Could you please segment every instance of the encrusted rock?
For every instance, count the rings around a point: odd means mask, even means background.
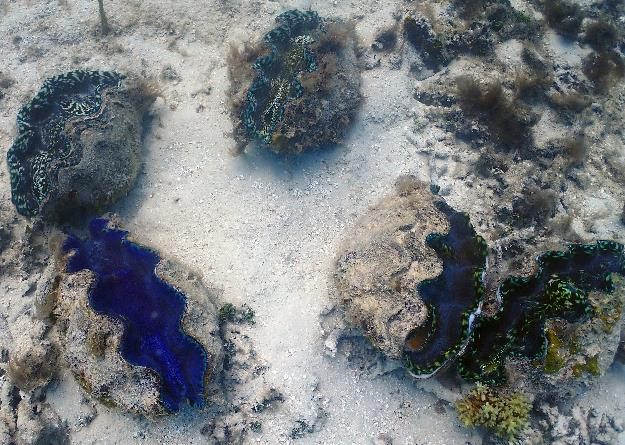
[[[54,410],[47,403],[32,403],[25,399],[19,402],[17,409],[17,417],[15,439],[16,445],[69,445],[70,443],[68,428]]]
[[[337,291],[336,295],[348,318],[353,324],[361,328],[364,334],[378,349],[391,358],[398,359],[402,357],[406,335],[413,329],[424,324],[428,315],[426,306],[415,291],[419,282],[435,277],[442,272],[442,262],[431,247],[425,243],[427,235],[433,232],[447,232],[449,226],[444,214],[434,207],[435,198],[424,185],[404,177],[397,185],[398,193],[387,197],[371,209],[353,230],[341,250],[334,275],[334,281]]]
[[[31,332],[24,332],[21,337],[14,339],[11,350],[9,354],[8,370],[8,375],[13,384],[22,390],[27,392],[43,386],[48,383],[55,373],[57,368],[57,359],[58,351],[54,344],[38,335],[33,336]]]
[[[543,444],[564,445],[613,445],[619,443],[619,436],[623,431],[623,425],[612,416],[599,412],[593,408],[584,408],[575,404],[567,413],[555,406],[546,404],[541,404],[536,408],[535,417],[532,428],[528,428],[517,442],[524,445],[539,445]]]

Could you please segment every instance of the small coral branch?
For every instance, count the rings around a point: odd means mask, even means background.
[[[520,392],[507,392],[497,391],[485,385],[479,384],[464,397],[455,404],[460,421],[467,427],[475,427],[482,426],[503,439],[511,440],[518,436],[528,423],[531,404],[528,398]]]

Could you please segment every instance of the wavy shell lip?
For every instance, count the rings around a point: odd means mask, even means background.
[[[499,311],[492,317],[480,318],[469,343],[469,347],[460,360],[459,369],[462,376],[469,380],[492,384],[501,384],[507,379],[504,367],[505,357],[512,356],[531,358],[542,357],[546,352],[545,322],[550,319],[560,318],[573,322],[584,321],[592,316],[588,293],[595,290],[611,293],[614,289],[610,277],[611,273],[625,274],[625,263],[624,246],[616,242],[600,240],[593,244],[571,244],[565,251],[548,251],[536,257],[537,270],[534,274],[524,277],[507,277],[497,289],[501,304]]]
[[[74,118],[97,114],[102,105],[102,94],[104,89],[119,87],[124,77],[118,73],[78,70],[47,79],[32,100],[21,108],[17,117],[18,136],[7,154],[7,162],[11,175],[12,199],[18,211],[26,216],[34,216],[47,198],[50,186],[49,169],[70,165],[77,160],[72,156],[72,148],[68,137],[65,133],[65,122]]]
[[[438,277],[421,282],[418,286],[419,295],[437,319],[438,322],[430,334],[427,342],[417,351],[405,346],[404,355],[409,373],[415,377],[424,378],[431,377],[458,357],[465,349],[469,341],[476,317],[480,314],[484,296],[483,278],[487,264],[487,249],[485,240],[477,235],[469,221],[468,215],[455,211],[442,200],[436,202],[437,208],[445,214],[449,222],[449,231],[445,235],[438,233],[429,234],[425,241],[433,248],[443,261],[443,270]],[[410,333],[405,342],[410,341]]]
[[[493,290],[500,311],[491,316],[484,313],[485,282],[489,275],[498,276],[498,268],[489,264],[487,243],[474,230],[467,215],[456,211],[413,179],[401,177],[398,181],[397,196],[390,196],[374,206],[356,227],[338,259],[334,277],[338,299],[350,323],[361,329],[374,347],[391,359],[401,359],[408,373],[419,379],[432,377],[444,368],[454,365],[466,380],[492,384],[503,384],[508,377],[504,365],[507,357],[536,358],[544,353],[546,340],[541,329],[547,319],[557,318],[578,322],[590,317],[587,293],[593,289],[610,293],[613,287],[610,273],[625,274],[624,246],[614,241],[598,241],[593,244],[571,244],[566,251],[547,251],[537,257],[538,272],[526,277],[509,276]],[[403,333],[401,355],[395,355],[398,333]]]
[[[11,199],[19,213],[29,218],[36,217],[53,222],[83,219],[104,209],[129,191],[138,175],[142,145],[141,132],[143,115],[154,99],[147,89],[141,89],[142,80],[114,72],[102,71],[76,70],[49,78],[43,82],[41,89],[17,114],[17,135],[6,155],[11,184]]]
[[[361,68],[358,58],[358,43],[354,23],[331,17],[320,17],[316,11],[289,10],[276,17],[276,26],[259,39],[246,42],[241,48],[233,47],[229,55],[228,68],[231,86],[229,92],[230,112],[234,125],[233,134],[237,143],[236,153],[241,154],[250,146],[260,146],[278,153],[300,154],[306,150],[320,148],[340,142],[362,101],[361,86]]]
[[[303,33],[313,31],[320,26],[321,20],[316,12],[312,11],[303,12],[292,10],[279,15],[276,19],[278,26],[266,34],[262,40],[272,48],[270,54],[261,57],[252,65],[257,74],[247,93],[246,103],[241,113],[241,119],[245,126],[248,135],[252,138],[257,138],[268,144],[272,142],[272,136],[284,112],[284,108],[287,101],[302,96],[302,87],[298,79],[299,72],[311,72],[317,70],[317,63],[314,55],[306,46],[315,40]],[[265,90],[274,93],[275,85],[279,85],[273,99]]]

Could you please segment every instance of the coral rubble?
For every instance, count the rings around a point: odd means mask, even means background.
[[[266,34],[259,45],[247,45],[242,53],[233,47],[229,60],[229,71],[231,82],[231,102],[237,142],[242,147],[252,140],[258,140],[277,152],[298,153],[306,149],[337,142],[341,139],[360,102],[360,75],[355,52],[356,39],[353,24],[333,19],[323,19],[314,11],[289,10],[276,17],[277,26]]]
[[[208,392],[207,383],[219,372],[222,357],[216,308],[209,293],[193,275],[171,261],[163,260],[153,251],[127,239],[128,234],[103,219],[94,219],[90,225],[90,235],[86,240],[70,234],[62,247],[67,254],[66,272],[60,275],[53,297],[57,299],[54,315],[62,321],[56,323],[65,359],[83,387],[104,402],[131,411],[152,415],[156,413],[177,411],[187,399],[194,405],[202,405]]]
[[[11,179],[12,200],[19,213],[29,217],[41,214],[45,217],[56,218],[66,216],[78,210],[90,210],[99,209],[113,202],[128,191],[138,173],[142,116],[148,104],[154,99],[147,90],[141,90],[136,81],[129,80],[123,75],[113,72],[77,70],[47,79],[32,100],[22,107],[17,117],[17,136],[6,157]]]

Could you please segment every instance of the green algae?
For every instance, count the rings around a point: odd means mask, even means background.
[[[583,363],[577,363],[572,366],[573,377],[580,378],[585,372],[594,376],[599,376],[601,373],[598,358],[598,354],[597,354],[590,357],[586,357]]]
[[[550,374],[554,374],[560,371],[565,365],[566,360],[565,359],[560,351],[563,342],[559,337],[556,329],[552,327],[546,329],[546,335],[548,342],[547,352],[545,358],[543,366],[544,372]]]

